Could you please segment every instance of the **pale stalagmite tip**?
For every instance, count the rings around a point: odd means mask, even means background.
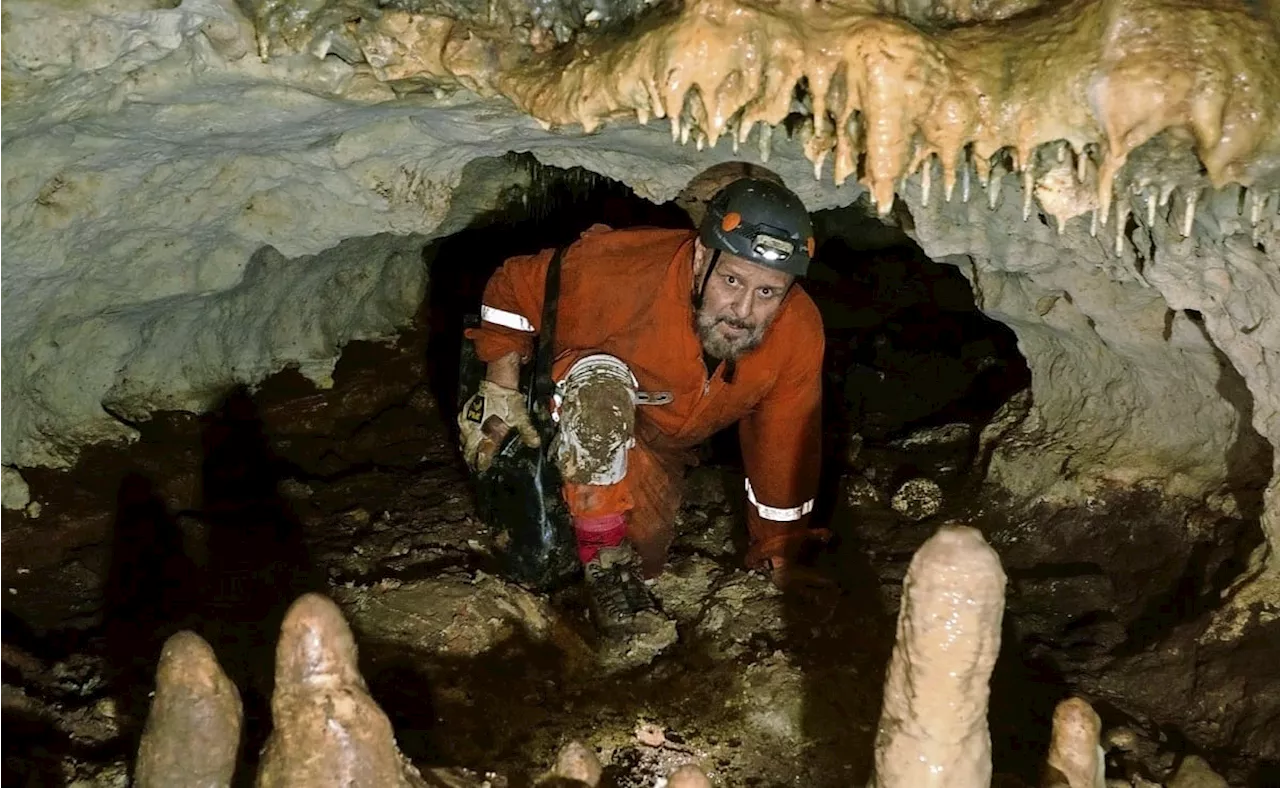
[[[181,788],[185,786],[229,786],[234,773],[242,721],[242,706],[238,691],[222,670],[211,647],[195,633],[183,631],[170,637],[163,646],[156,676],[156,689],[140,744],[135,769],[135,782],[141,788]]]
[[[694,764],[686,764],[673,771],[667,779],[667,788],[711,788],[711,782],[704,772]]]
[[[1059,703],[1054,711],[1051,741],[1040,788],[1105,788],[1105,772],[1104,753],[1100,745],[1101,719],[1086,700],[1073,697]]]
[[[950,524],[939,529],[914,555],[906,577],[895,645],[886,679],[884,703],[876,742],[874,788],[987,788],[991,778],[990,742],[986,718],[990,676],[999,651],[1006,579],[998,557],[975,528]]]
[[[603,767],[595,752],[580,742],[571,741],[559,751],[553,772],[554,776],[583,783],[592,788],[599,785],[603,772]]]
[[[329,598],[309,593],[296,600],[285,616],[277,649],[276,680],[272,698],[272,730],[259,765],[258,788],[336,788],[355,785],[404,786],[416,784],[415,773],[400,754],[388,718],[367,691],[364,680],[358,672],[356,646],[350,629],[338,608]]]
[[[320,594],[310,593],[298,598],[290,607],[282,624],[276,659],[276,686],[302,684],[317,681],[350,683],[361,687],[365,684],[357,669],[358,655],[353,635],[348,624],[335,603]]]

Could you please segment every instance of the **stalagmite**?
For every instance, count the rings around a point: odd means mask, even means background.
[[[415,769],[400,755],[388,717],[369,694],[358,668],[357,650],[352,631],[334,602],[317,594],[306,594],[294,602],[285,616],[276,652],[275,685],[271,702],[273,729],[265,747],[258,775],[258,788],[323,788],[362,785],[408,788],[424,784]]]
[[[603,774],[603,766],[595,752],[580,742],[570,741],[559,752],[552,773],[553,777],[574,781],[578,784],[593,788],[599,785]]]
[[[1072,697],[1059,703],[1054,712],[1051,742],[1039,788],[1105,788],[1105,753],[1100,743],[1101,732],[1101,720],[1089,703],[1082,699]]]
[[[704,772],[695,765],[689,764],[678,768],[668,776],[666,784],[667,788],[711,788],[712,784]]]
[[[242,704],[237,688],[225,675],[209,645],[195,633],[183,631],[170,637],[163,646],[156,675],[156,688],[140,744],[135,770],[135,784],[140,788],[216,788],[230,785],[234,774],[242,721]]]
[[[977,530],[966,526],[944,525],[915,553],[905,580],[896,640],[885,683],[885,696],[875,747],[874,775],[868,788],[988,788],[992,774],[990,736],[987,721],[990,676],[999,651],[1006,579],[999,559]]]

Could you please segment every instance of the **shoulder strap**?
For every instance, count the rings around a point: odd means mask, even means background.
[[[564,249],[556,248],[547,270],[544,288],[544,301],[537,348],[530,391],[530,411],[535,425],[545,441],[549,439],[554,427],[551,415],[551,402],[555,387],[552,377],[552,366],[554,359],[554,341],[558,312],[558,301],[560,293],[561,267]]]

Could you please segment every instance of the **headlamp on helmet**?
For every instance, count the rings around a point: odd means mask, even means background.
[[[786,188],[768,180],[745,178],[729,184],[712,198],[700,231],[700,240],[709,248],[731,254],[757,264],[797,276],[805,275],[814,250],[813,227],[807,211],[798,197]]]

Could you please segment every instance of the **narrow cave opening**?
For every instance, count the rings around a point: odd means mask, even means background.
[[[453,426],[461,319],[477,308],[487,278],[505,258],[569,242],[590,225],[692,227],[685,205],[650,203],[623,185],[582,171],[557,171],[525,161],[531,172],[470,228],[424,246],[430,293],[413,322],[391,342],[353,342],[344,349],[329,390],[318,390],[293,369],[279,373],[252,390],[236,389],[210,414],[157,413],[133,446],[90,448],[72,472],[28,470],[25,476],[44,509],[38,520],[5,513],[6,571],[18,566],[5,607],[5,771],[24,784],[117,783],[128,773],[147,714],[157,655],[167,636],[188,627],[207,639],[244,699],[246,720],[236,784],[251,784],[258,751],[269,732],[272,654],[284,609],[300,594],[314,589],[333,597],[349,617],[360,644],[362,672],[396,730],[401,749],[416,762],[496,771],[526,785],[566,739],[581,737],[606,753],[615,786],[648,784],[674,762],[696,754],[724,785],[845,785],[866,779],[902,575],[913,551],[946,517],[978,505],[978,436],[996,411],[1030,382],[1012,333],[976,310],[968,283],[956,267],[932,262],[904,233],[854,206],[815,215],[820,248],[806,288],[820,308],[826,329],[824,481],[818,509],[838,533],[827,561],[847,587],[835,608],[817,610],[771,591],[765,578],[742,571],[741,464],[732,430],[713,437],[689,474],[670,571],[657,590],[681,625],[681,645],[643,670],[602,677],[583,667],[582,656],[594,643],[581,596],[567,590],[544,600],[502,581],[491,534],[477,520]],[[1061,643],[1009,631],[994,685],[992,725],[997,770],[1032,783],[1047,742],[1053,704],[1067,692],[1061,655],[1088,661],[1115,638],[1116,621],[1093,596],[1099,567],[1082,562],[1048,567],[1044,577],[1013,576],[1024,596],[1018,615],[1063,621]],[[1060,611],[1049,588],[1082,598]]]

